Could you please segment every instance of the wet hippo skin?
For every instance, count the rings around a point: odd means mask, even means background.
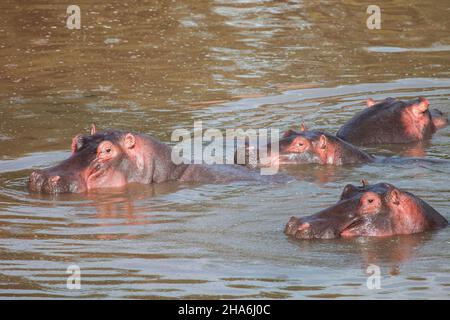
[[[285,181],[288,177],[278,176],[262,176],[257,172],[241,166],[229,165],[173,164],[171,157],[171,148],[151,136],[143,134],[110,129],[97,132],[94,126],[90,135],[78,135],[73,138],[72,145],[72,154],[68,159],[53,167],[43,170],[37,170],[31,173],[28,184],[29,190],[33,192],[46,193],[80,193],[95,189],[104,188],[122,187],[129,183],[137,183],[146,184],[170,181],[209,183],[224,183],[232,181]]]
[[[357,145],[381,144],[386,143],[408,143],[421,141],[425,139],[429,139],[437,130],[448,125],[448,119],[442,112],[436,109],[429,110],[429,103],[427,99],[421,97],[417,99],[406,101],[390,98],[377,102],[371,99],[367,100],[367,108],[357,114],[349,120],[338,130],[337,135],[339,138]]]
[[[298,218],[292,216],[285,228],[285,234],[300,239],[330,239],[342,237],[367,236],[386,236],[411,234],[443,228],[448,225],[448,221],[427,203],[411,193],[399,189],[389,183],[381,183],[370,185],[363,179],[362,186],[346,185],[339,200],[336,204],[315,214]]]
[[[287,165],[310,164],[314,164],[340,166],[352,164],[373,163],[387,163],[404,164],[411,163],[437,164],[446,163],[446,160],[430,159],[414,157],[388,157],[376,156],[369,154],[358,147],[340,138],[320,130],[309,130],[302,124],[300,131],[290,129],[283,134],[279,141],[278,152],[272,152],[270,143],[267,146],[269,163],[278,162],[279,166]],[[256,166],[261,165],[258,154],[253,155],[259,158],[255,160],[250,160],[251,145],[245,144],[245,164],[251,166]],[[235,163],[237,163],[237,150],[235,156]]]

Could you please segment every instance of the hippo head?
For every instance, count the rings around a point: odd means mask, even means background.
[[[407,143],[421,141],[431,137],[437,130],[448,125],[448,119],[437,109],[429,109],[429,103],[427,99],[420,97],[419,98],[407,101],[391,98],[379,101],[368,99],[367,104],[368,108],[357,114],[339,129],[337,136],[346,141],[358,144],[399,143]]]
[[[290,164],[313,163],[327,163],[327,149],[330,145],[329,143],[329,138],[325,133],[318,131],[308,131],[302,123],[300,131],[293,130],[291,129],[283,133],[282,137],[279,142],[279,155],[278,155],[280,164]]]
[[[339,138],[319,130],[307,130],[303,123],[299,131],[291,129],[283,133],[279,141],[278,152],[271,152],[271,144],[266,145],[271,163],[277,161],[279,165],[304,164],[309,164],[313,163],[322,164],[339,165],[351,163],[362,163],[371,161],[373,157],[347,142]],[[246,144],[247,157],[249,152],[249,148]]]
[[[344,189],[339,200],[336,204],[313,215],[299,218],[292,217],[286,226],[285,233],[299,239],[329,239],[342,237],[365,236],[388,236],[400,234],[411,234],[444,227],[449,223],[438,212],[422,200],[410,193],[401,190],[388,183],[380,183],[373,185],[369,185],[366,180],[362,180],[362,186],[347,185]]]
[[[405,101],[397,100],[393,98],[388,98],[382,101],[377,102],[371,98],[368,99],[366,103],[368,107],[386,104],[399,105],[404,119],[419,126],[423,130],[429,127],[434,127],[434,129],[440,129],[448,125],[448,119],[442,112],[437,109],[429,109],[429,104],[428,100],[423,97],[419,97],[418,99],[409,101]]]
[[[323,156],[325,145],[327,141],[327,137],[322,133],[310,131],[307,131],[303,123],[300,131],[293,130],[291,129],[283,133],[283,134],[278,142],[278,152],[274,152],[270,143],[266,145],[267,151],[265,162],[268,163],[272,163],[276,162],[281,165],[308,163],[320,163]],[[238,151],[235,152],[235,164],[244,164],[250,166],[263,166],[259,152],[246,141],[245,148],[245,162],[241,163],[237,161]]]
[[[356,147],[339,138],[324,132],[317,130],[307,130],[302,123],[301,131],[289,130],[284,133],[279,146],[279,160],[280,164],[291,164],[314,163],[335,165],[339,165],[353,163],[362,163],[371,161],[372,157]]]
[[[108,130],[97,132],[94,124],[91,130],[91,135],[78,135],[73,138],[72,143],[72,153],[70,157],[56,166],[43,170],[37,170],[31,173],[28,184],[29,190],[33,192],[48,193],[59,193],[74,192],[78,193],[102,187],[119,187],[123,186],[132,179],[130,168],[134,166],[132,159],[136,157],[135,153],[137,152],[135,146],[137,137],[131,133],[115,130]]]

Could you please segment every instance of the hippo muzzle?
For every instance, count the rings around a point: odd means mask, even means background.
[[[31,192],[52,194],[65,193],[77,193],[85,191],[85,185],[80,178],[75,175],[65,175],[53,173],[49,170],[36,170],[31,173],[28,183],[28,187]]]
[[[291,217],[285,228],[285,233],[299,239],[328,239],[339,238],[344,231],[359,223],[362,218],[358,216],[357,211],[356,201],[352,200],[346,200],[319,212],[313,215],[299,218]]]
[[[91,131],[91,135],[84,136],[79,134],[73,138],[72,145],[72,153],[70,157],[53,167],[42,170],[37,170],[31,173],[28,183],[28,188],[32,192],[52,194],[67,193],[80,193],[99,188],[106,187],[119,187],[127,184],[127,172],[132,169],[125,149],[130,149],[124,143],[124,137],[127,133],[119,131],[108,130],[96,133],[95,128]],[[128,133],[133,147],[135,137]]]

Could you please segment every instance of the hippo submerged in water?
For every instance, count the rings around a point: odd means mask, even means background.
[[[279,158],[279,165],[314,163],[325,165],[334,165],[355,164],[372,162],[376,159],[369,154],[361,150],[355,146],[342,140],[342,139],[318,130],[307,130],[303,124],[300,131],[290,129],[284,133],[279,143],[279,153],[270,156]]]
[[[392,98],[388,98],[379,102],[369,99],[367,101],[368,108],[357,114],[343,125],[336,134],[339,138],[357,145],[381,144],[386,143],[409,143],[422,141],[429,138],[439,129],[448,125],[448,119],[442,112],[436,109],[429,110],[429,103],[427,99],[421,97],[417,99],[409,101],[404,101]]]
[[[377,163],[390,163],[401,164],[422,162],[427,163],[444,163],[444,160],[440,160],[419,158],[389,157],[374,156],[369,154],[357,147],[345,141],[340,138],[319,130],[307,130],[303,124],[300,131],[290,129],[283,134],[279,141],[278,152],[271,153],[270,143],[267,146],[267,152],[269,159],[268,164],[277,161],[279,165],[314,164],[339,166],[348,164]],[[247,143],[245,146],[245,160],[247,165],[254,166],[262,165],[259,158],[259,154],[255,154],[256,162],[250,161],[250,151],[253,150]],[[235,156],[235,163],[237,163],[237,150]]]
[[[97,132],[94,125],[90,135],[78,135],[73,138],[72,145],[72,154],[69,158],[57,165],[48,169],[33,171],[29,179],[28,185],[30,192],[51,193],[79,193],[101,188],[122,187],[129,183],[138,183],[145,184],[169,181],[214,183],[223,183],[231,181],[261,180],[268,181],[283,180],[283,177],[276,177],[262,176],[257,172],[238,165],[222,165],[174,164],[171,159],[171,148],[152,137],[144,134],[115,130],[106,130]]]
[[[285,227],[285,234],[300,239],[330,239],[342,237],[365,236],[387,236],[417,233],[446,227],[448,224],[447,220],[428,204],[413,194],[399,189],[388,183],[381,183],[370,185],[364,179],[361,186],[347,185],[344,189],[339,200],[336,204],[313,215],[298,218],[292,217]]]

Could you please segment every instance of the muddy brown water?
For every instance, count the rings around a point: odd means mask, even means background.
[[[335,132],[355,112],[362,109],[365,98],[427,96],[432,106],[450,113],[450,4],[446,1],[377,1],[382,10],[382,30],[368,30],[365,23],[367,3],[352,0],[344,3],[317,1],[114,1],[74,1],[81,9],[81,30],[68,30],[65,26],[66,4],[60,1],[30,2],[3,0],[0,9],[0,297],[178,298],[450,298],[449,228],[436,232],[383,239],[356,238],[325,241],[293,241],[282,234],[289,217],[311,214],[336,202],[343,186],[365,178],[372,182],[386,181],[419,195],[449,219],[450,165],[364,165],[336,169],[310,166],[287,169],[299,180],[288,184],[269,185],[238,183],[223,185],[180,185],[172,183],[81,195],[38,196],[28,194],[25,184],[30,170],[51,165],[68,156],[72,136],[86,131],[93,120],[97,125],[149,133],[168,143],[174,128],[192,129],[193,120],[202,120],[205,128],[290,128],[305,122],[309,127]],[[430,142],[416,148],[384,146],[368,149],[374,153],[386,155],[411,154],[449,160],[450,128],[439,131]],[[371,263],[381,267],[381,289],[368,290],[366,268]],[[68,290],[66,269],[71,265],[81,267],[81,290]]]

